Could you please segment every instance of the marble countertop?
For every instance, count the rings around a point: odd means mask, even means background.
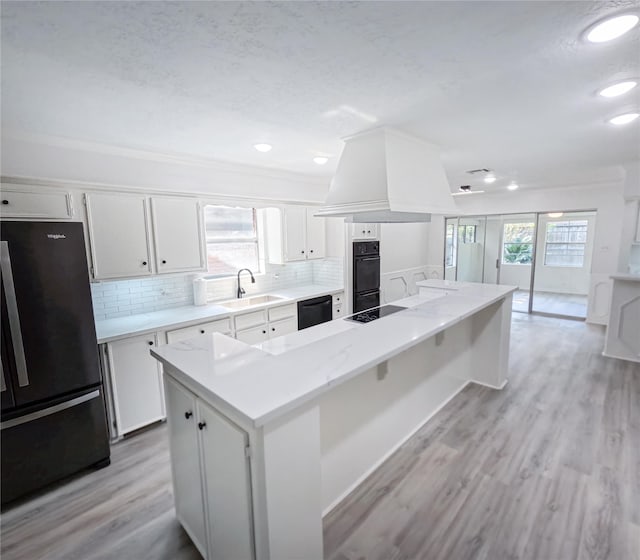
[[[281,305],[327,294],[333,294],[343,291],[342,287],[313,284],[309,285],[280,289],[269,292],[269,295],[280,296],[281,300],[239,310],[228,309],[214,302],[201,306],[184,306],[146,313],[104,320],[96,322],[97,343],[101,344],[132,336],[145,334],[171,328],[181,328],[212,320],[220,319],[269,307]],[[265,294],[249,294],[245,297],[252,297]]]
[[[172,367],[172,373],[179,381],[215,406],[257,427],[263,425],[368,369],[459,322],[514,292],[517,287],[485,284],[444,283],[440,281],[427,281],[418,284],[427,289],[422,294],[392,302],[408,308],[373,322],[362,324],[341,318],[254,346],[250,346],[226,336],[216,333],[152,349],[151,354],[165,364]]]

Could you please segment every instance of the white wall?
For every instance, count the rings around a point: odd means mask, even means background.
[[[399,224],[380,224],[381,287],[381,303],[388,303],[417,293],[416,282],[430,277],[437,276],[442,267],[435,269],[429,268],[429,239],[430,223],[401,223]]]
[[[500,270],[500,285],[508,285],[517,286],[521,290],[530,290],[531,265],[527,264],[506,264],[502,263]]]

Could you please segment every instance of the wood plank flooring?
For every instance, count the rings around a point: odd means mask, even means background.
[[[574,560],[640,560],[640,365],[601,356],[604,330],[586,323],[514,313],[512,330],[510,383],[500,392],[474,385],[466,388],[324,519],[326,560]],[[112,466],[76,478],[1,513],[1,560],[106,560],[187,560],[201,558],[175,519],[165,425],[161,425],[112,446]]]

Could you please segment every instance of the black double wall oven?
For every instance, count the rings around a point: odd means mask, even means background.
[[[353,313],[363,311],[380,305],[380,266],[379,241],[364,241],[353,243]]]

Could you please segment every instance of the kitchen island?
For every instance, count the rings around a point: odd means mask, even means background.
[[[421,294],[392,303],[407,309],[365,324],[340,319],[251,347],[218,333],[150,350],[163,365],[177,516],[205,558],[319,559],[323,557],[322,518],[425,422],[471,381],[501,390],[507,380],[512,294],[516,287],[434,281],[418,282]]]

